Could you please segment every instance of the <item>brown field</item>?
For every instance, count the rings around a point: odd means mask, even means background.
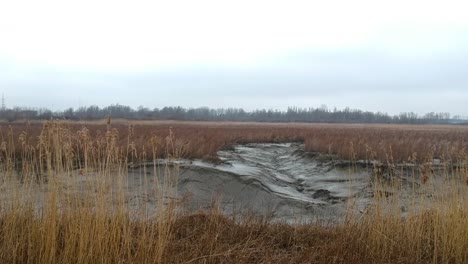
[[[131,122],[116,119],[109,126],[106,121],[81,123],[61,122],[3,124],[1,129],[0,170],[2,192],[12,193],[0,201],[0,263],[431,263],[468,263],[468,171],[464,164],[468,161],[467,152],[468,127],[456,126],[406,126],[384,125],[298,124],[181,122]],[[216,159],[216,152],[237,142],[304,141],[307,150],[335,154],[347,160],[376,159],[392,164],[399,162],[424,162],[439,158],[449,166],[457,162],[457,170],[447,170],[447,185],[461,188],[439,199],[433,198],[431,206],[421,209],[402,220],[399,213],[392,214],[377,205],[358,218],[352,215],[339,225],[312,223],[286,224],[245,216],[241,220],[219,214],[215,200],[211,209],[189,214],[177,214],[177,202],[159,205],[159,213],[145,216],[144,211],[129,213],[124,202],[108,209],[105,202],[111,194],[118,202],[124,194],[117,190],[111,193],[99,180],[115,177],[125,178],[129,163],[161,157]],[[67,183],[60,180],[87,176],[90,171],[96,181],[82,197],[67,196]],[[29,189],[44,188],[44,207],[38,212],[34,205],[36,197],[28,198]],[[164,184],[155,186],[155,195],[166,198],[169,188],[165,185],[173,175],[164,175]],[[466,179],[466,186],[459,186],[459,178]],[[399,204],[395,202],[395,211],[400,212]]]
[[[348,124],[315,124],[293,123],[249,123],[227,122],[192,122],[170,121],[139,121],[113,120],[110,128],[116,135],[117,145],[124,147],[133,141],[133,146],[140,153],[151,148],[157,143],[156,149],[158,157],[164,157],[166,152],[164,140],[171,131],[176,139],[174,143],[180,151],[180,157],[193,159],[198,158],[215,160],[217,151],[236,143],[301,141],[305,143],[306,150],[316,152],[335,154],[344,159],[378,160],[385,163],[416,161],[425,162],[437,158],[442,160],[455,162],[462,159],[468,147],[468,126],[444,125],[390,125]],[[65,129],[73,136],[71,144],[78,145],[80,138],[75,136],[85,134],[97,142],[105,141],[108,128],[106,120],[90,122],[77,122],[61,121]],[[9,133],[19,134],[23,132],[26,139],[31,144],[36,145],[44,125],[39,122],[29,123],[17,122],[12,124],[0,124],[1,131],[0,140],[5,141]],[[14,137],[15,145],[20,146],[19,137]]]

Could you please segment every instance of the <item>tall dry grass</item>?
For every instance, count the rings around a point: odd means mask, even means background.
[[[118,135],[115,144],[121,147],[126,146],[130,133],[134,143],[133,147],[139,152],[152,148],[151,137],[166,138],[169,134],[170,129],[175,136],[174,144],[179,150],[180,158],[193,158],[216,159],[219,150],[238,143],[265,142],[303,141],[307,151],[335,154],[344,159],[354,158],[363,160],[372,159],[387,162],[392,158],[394,162],[416,161],[420,163],[435,158],[442,159],[453,162],[462,158],[468,147],[468,126],[432,125],[400,125],[336,124],[309,124],[293,123],[289,124],[255,123],[203,122],[181,122],[157,121],[151,122],[116,120],[112,126]],[[78,144],[76,134],[85,129],[90,138],[96,139],[96,143],[105,142],[107,135],[107,122],[85,122],[81,123],[63,122],[72,134],[71,140],[74,146]],[[32,144],[36,144],[43,127],[43,123],[23,123],[2,124],[0,128],[0,139],[5,140],[9,126],[16,134],[25,131]],[[165,157],[167,152],[166,144],[160,140],[157,144],[157,150],[155,154],[159,157]],[[131,134],[128,126],[132,125]],[[12,140],[18,141],[18,136]]]
[[[132,210],[127,206],[126,187],[128,167],[131,163],[149,158],[156,160],[155,154],[162,140],[166,146],[166,156],[170,157],[178,155],[172,135],[162,139],[155,137],[151,138],[148,150],[137,152],[133,138],[133,127],[128,127],[125,145],[120,143],[119,131],[109,125],[101,137],[92,137],[89,130],[85,127],[75,131],[57,122],[46,122],[38,136],[33,141],[27,129],[16,136],[10,126],[6,132],[1,145],[0,156],[1,187],[2,191],[0,213],[0,260],[4,263],[119,263],[123,261],[163,263],[163,255],[172,232],[172,227],[175,217],[174,203],[164,198],[176,196],[171,185],[175,184],[176,178],[174,171],[163,166],[162,173],[158,171],[153,182],[154,193],[145,193],[146,196],[153,196],[157,202],[157,213],[150,214],[142,207]]]
[[[50,122],[39,125],[35,124],[7,127],[2,130],[0,153],[1,196],[0,219],[0,263],[431,263],[468,263],[468,229],[467,198],[468,188],[462,181],[467,179],[465,130],[436,129],[427,131],[405,127],[346,127],[334,126],[310,127],[222,125],[171,124],[158,126],[105,124],[88,126]],[[234,143],[257,141],[284,141],[304,139],[309,150],[329,152],[356,159],[370,155],[374,158],[394,162],[412,160],[431,160],[435,156],[456,162],[457,166],[445,165],[445,181],[436,181],[430,171],[424,189],[441,190],[433,193],[417,190],[405,217],[401,217],[401,205],[396,196],[376,196],[372,205],[361,215],[349,215],[342,224],[336,225],[274,223],[247,216],[241,220],[234,220],[214,210],[186,215],[177,212],[177,200],[165,199],[175,196],[176,171],[170,166],[155,164],[158,157],[212,157],[218,149]],[[153,186],[154,193],[144,193],[155,198],[157,211],[149,212],[144,204],[136,208],[130,208],[125,190],[128,179],[128,167],[142,160],[154,160],[154,178],[144,184]],[[387,181],[381,173],[375,173],[376,191]],[[401,184],[392,180],[390,185],[396,192]],[[80,182],[78,190],[69,183]]]

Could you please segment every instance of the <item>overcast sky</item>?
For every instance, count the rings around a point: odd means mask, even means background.
[[[56,109],[93,105],[103,106],[118,103],[137,107],[141,105],[151,108],[178,105],[186,107],[242,107],[249,110],[259,108],[285,109],[289,106],[316,107],[323,105],[341,108],[348,107],[394,114],[411,111],[422,113],[434,111],[468,115],[468,6],[464,1],[374,1],[292,1],[219,0],[157,1],[68,1],[60,0],[26,1],[0,1],[0,92],[4,93],[8,107],[18,106],[45,107]]]

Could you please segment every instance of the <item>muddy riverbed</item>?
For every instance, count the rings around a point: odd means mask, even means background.
[[[329,223],[343,220],[348,211],[358,216],[366,212],[375,200],[395,205],[404,218],[410,208],[416,209],[424,201],[419,196],[430,201],[437,195],[441,196],[450,192],[450,188],[441,193],[440,188],[446,188],[443,182],[442,171],[432,170],[430,181],[423,185],[420,183],[421,177],[418,167],[408,167],[391,171],[384,167],[382,172],[376,173],[376,166],[362,161],[352,162],[339,159],[336,156],[305,152],[302,143],[255,143],[243,145],[237,145],[228,150],[218,152],[221,162],[215,164],[199,160],[178,160],[178,196],[183,198],[182,208],[188,212],[209,209],[215,205],[226,215],[242,215],[246,212],[276,220],[297,221],[319,221]],[[132,173],[136,179],[140,177],[142,169],[140,165]]]
[[[431,170],[431,176],[426,184],[420,184],[421,176],[418,170],[410,167],[390,175],[388,170],[379,175],[372,164],[345,161],[329,155],[305,152],[303,143],[256,143],[236,146],[218,153],[221,162],[213,163],[200,160],[160,160],[154,163],[134,164],[125,172],[116,172],[105,177],[99,177],[91,172],[84,175],[82,171],[77,171],[54,178],[59,200],[68,201],[82,197],[93,198],[87,200],[98,200],[97,197],[106,196],[106,208],[112,208],[117,203],[124,203],[128,210],[152,215],[156,214],[162,196],[168,201],[177,201],[179,211],[189,213],[217,208],[226,215],[236,216],[253,215],[292,222],[315,221],[330,223],[342,221],[347,211],[359,216],[365,213],[376,198],[398,203],[398,211],[404,216],[417,199],[420,204],[422,200],[413,198],[419,195],[431,201],[453,192],[458,187],[450,186],[443,191],[437,189],[447,178],[442,170]],[[47,195],[50,191],[50,186],[29,184],[26,191],[20,182],[2,181],[0,197],[3,207],[7,206],[12,197],[22,200],[29,199],[39,211],[51,200]],[[164,175],[168,176],[167,193],[161,195],[158,191]]]
[[[334,219],[341,218],[346,209],[348,199],[357,196],[365,190],[368,184],[369,172],[362,169],[354,171],[348,166],[335,166],[334,160],[325,158],[321,160],[314,156],[304,152],[302,143],[286,143],[284,144],[256,144],[238,145],[229,150],[221,151],[218,154],[222,162],[216,165],[201,161],[181,162],[179,180],[179,192],[191,197],[185,206],[191,210],[208,205],[214,199],[219,202],[220,207],[226,214],[239,213],[247,211],[276,218],[291,220],[316,219]]]

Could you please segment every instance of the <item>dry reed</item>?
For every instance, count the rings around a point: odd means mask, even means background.
[[[466,128],[448,128],[423,129],[410,127],[308,126],[301,125],[281,126],[262,124],[245,125],[221,124],[205,125],[191,124],[132,125],[112,124],[110,118],[107,124],[64,124],[56,121],[43,124],[16,124],[1,131],[0,170],[2,191],[0,213],[0,262],[5,263],[429,263],[468,263],[468,239],[467,186],[460,186],[458,179],[467,179]],[[286,141],[303,140],[309,150],[338,154],[344,158],[380,159],[392,165],[402,161],[422,162],[438,158],[456,165],[446,167],[447,185],[457,190],[440,196],[440,199],[430,198],[431,206],[415,208],[402,220],[398,200],[388,202],[390,207],[379,207],[388,200],[383,197],[377,198],[373,207],[357,219],[350,215],[342,225],[326,226],[315,224],[292,224],[267,222],[247,217],[240,221],[235,221],[215,210],[189,215],[177,214],[176,203],[163,198],[173,195],[176,176],[173,169],[164,166],[162,174],[156,163],[150,169],[155,169],[154,188],[158,211],[151,215],[142,206],[135,211],[129,210],[124,191],[129,166],[143,160],[155,160],[160,157],[214,158],[217,150],[235,143],[258,141]],[[81,178],[86,178],[78,194],[70,192],[68,183]]]

